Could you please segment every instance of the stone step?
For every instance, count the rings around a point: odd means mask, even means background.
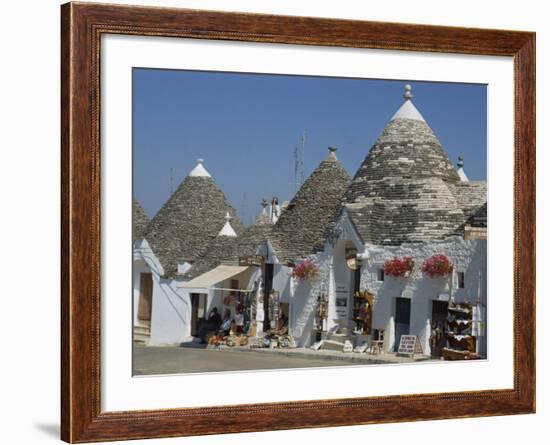
[[[349,339],[349,336],[345,334],[338,334],[328,333],[326,339],[329,340],[343,344],[347,340]]]
[[[135,333],[147,334],[148,336],[150,333],[150,327],[142,326],[134,326],[133,331]]]
[[[145,344],[149,342],[150,336],[147,332],[147,334],[138,333],[134,332],[133,339],[134,342],[139,343]]]
[[[133,341],[140,344],[147,344],[150,339],[150,322],[144,322],[140,320],[138,324],[134,325],[133,330]]]
[[[338,342],[333,340],[327,340],[324,340],[322,344],[320,349],[324,350],[343,351],[343,343]]]

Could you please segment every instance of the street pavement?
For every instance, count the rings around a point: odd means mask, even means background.
[[[193,373],[220,371],[297,368],[337,366],[343,366],[351,364],[340,360],[330,360],[304,356],[289,356],[281,354],[269,354],[252,351],[236,350],[218,350],[195,347],[163,346],[147,346],[134,344],[134,360],[133,365],[134,375],[170,374],[181,373]]]
[[[374,364],[407,363],[418,361],[426,361],[429,357],[419,357],[414,359],[393,355],[371,356],[366,354],[344,353],[333,351],[313,351],[309,349],[279,350],[259,349],[255,350],[235,348],[217,350],[209,349],[195,343],[187,343],[180,346],[146,346],[139,344],[134,344],[134,361],[133,365],[134,375],[144,375],[228,371],[322,367]]]

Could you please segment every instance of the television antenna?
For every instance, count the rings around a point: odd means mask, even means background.
[[[306,134],[303,130],[301,137],[301,142],[300,146],[296,145],[294,149],[294,183],[297,192],[301,186],[304,182],[304,154],[305,148]]]

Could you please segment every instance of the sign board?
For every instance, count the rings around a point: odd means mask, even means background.
[[[251,255],[253,256],[239,257],[239,265],[242,266],[259,266],[259,267],[263,266],[264,261],[264,257],[260,255]]]
[[[348,318],[348,311],[349,289],[345,284],[340,283],[336,283],[336,299],[335,301],[337,318]]]
[[[398,350],[398,354],[403,355],[408,355],[413,356],[416,354],[423,354],[422,347],[419,340],[417,336],[413,335],[403,335],[400,337],[400,341]]]

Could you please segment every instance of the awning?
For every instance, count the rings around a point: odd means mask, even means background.
[[[241,273],[249,269],[254,266],[242,266],[220,265],[215,268],[177,287],[188,288],[194,288],[209,289],[214,287],[214,285]],[[246,289],[231,289],[215,288],[222,290],[233,290],[246,292],[250,290]]]

